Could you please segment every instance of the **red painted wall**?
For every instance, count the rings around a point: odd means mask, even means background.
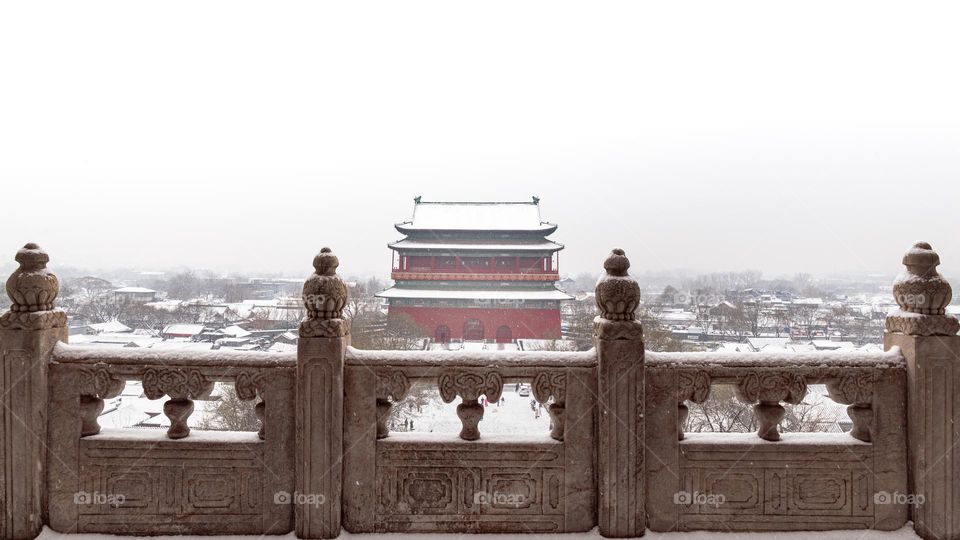
[[[495,340],[497,329],[503,325],[510,326],[512,333],[512,339],[524,338],[531,339],[560,339],[561,318],[559,309],[525,309],[519,308],[501,309],[409,307],[398,307],[390,306],[388,315],[393,317],[400,313],[410,316],[423,330],[425,337],[434,338],[437,326],[445,324],[449,327],[452,339],[462,339],[464,324],[468,319],[480,319],[484,325],[484,339]]]

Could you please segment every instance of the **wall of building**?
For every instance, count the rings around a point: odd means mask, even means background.
[[[556,339],[560,338],[561,321],[560,310],[554,309],[490,308],[492,309],[431,307],[402,307],[390,306],[390,316],[407,315],[423,330],[424,337],[435,338],[437,326],[444,325],[449,326],[451,339],[462,339],[466,320],[475,319],[482,321],[484,329],[484,339],[495,340],[498,328],[505,325],[511,329],[511,339]]]

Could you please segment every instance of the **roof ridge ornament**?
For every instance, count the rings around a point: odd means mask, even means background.
[[[899,309],[889,314],[885,322],[885,330],[889,333],[901,333],[909,335],[955,335],[960,329],[960,321],[955,317],[946,313],[946,306],[950,303],[952,296],[952,288],[945,278],[935,269],[940,263],[939,254],[926,242],[916,242],[901,259],[906,269],[893,282],[893,293]]]

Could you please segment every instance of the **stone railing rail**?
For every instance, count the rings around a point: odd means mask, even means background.
[[[279,534],[289,531],[294,517],[291,505],[271,503],[277,495],[294,491],[294,382],[296,355],[259,352],[217,351],[192,352],[107,349],[58,343],[49,355],[48,460],[48,518],[51,528],[65,531],[116,532],[116,521],[124,516],[136,515],[136,519],[124,520],[122,531],[128,534],[164,534],[245,532],[253,530]],[[187,422],[194,408],[193,400],[208,397],[216,382],[231,382],[240,400],[258,400],[254,409],[262,425],[258,433],[191,432]],[[162,410],[171,423],[168,430],[101,429],[97,421],[106,399],[118,396],[128,381],[141,381],[144,394],[151,399],[166,399]]]
[[[328,248],[320,251],[302,291],[307,317],[301,322],[297,354],[115,350],[67,345],[66,314],[55,307],[59,283],[46,267],[48,255],[30,243],[15,256],[20,265],[6,284],[13,305],[0,319],[0,386],[4,415],[0,427],[2,539],[30,539],[46,524],[56,531],[126,534],[284,534],[293,530],[300,538],[331,538],[349,532],[582,532],[597,526],[604,537],[637,537],[646,531],[724,530],[898,529],[910,519],[923,538],[960,539],[960,481],[952,465],[960,461],[959,322],[945,311],[953,292],[936,270],[940,259],[927,243],[918,243],[902,258],[907,270],[893,284],[900,309],[886,317],[885,352],[786,354],[645,353],[642,326],[635,318],[640,293],[622,249],[612,251],[596,289],[595,349],[584,352],[505,353],[365,351],[350,348],[350,322],[341,317],[348,290],[336,272],[339,261]],[[533,397],[546,406],[552,423],[549,432],[507,436],[483,433],[481,396],[496,401],[506,383],[530,383]],[[389,432],[390,411],[416,383],[434,385],[444,402],[457,402],[460,435]],[[217,382],[233,384],[240,399],[257,401],[260,433],[190,431],[188,421],[196,400],[207,397]],[[757,433],[688,433],[683,430],[692,403],[704,403],[716,384],[732,384],[740,401],[754,405]],[[780,433],[786,404],[801,403],[812,384],[823,384],[832,400],[847,406],[853,427],[849,433]],[[162,400],[169,430],[102,429],[97,421],[106,399],[119,395],[127,381],[140,381],[148,398]]]

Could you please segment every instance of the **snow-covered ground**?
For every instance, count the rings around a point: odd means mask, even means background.
[[[891,532],[848,530],[850,531],[757,533],[686,532],[676,533],[659,533],[647,531],[643,538],[653,540],[807,540],[814,538],[818,540],[916,540],[920,538],[912,531],[912,525],[908,523],[907,527]],[[587,533],[559,534],[422,534],[353,534],[343,531],[340,538],[348,539],[393,540],[414,540],[418,538],[429,538],[435,540],[470,540],[474,538],[486,540],[564,540],[585,539],[600,540],[604,538],[595,529]],[[99,534],[60,534],[45,527],[38,540],[107,540],[125,537]],[[182,536],[177,538],[193,540],[248,540],[266,537],[252,536]],[[285,540],[295,540],[296,536],[292,533],[287,535],[267,538],[281,538]]]

